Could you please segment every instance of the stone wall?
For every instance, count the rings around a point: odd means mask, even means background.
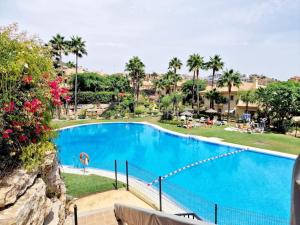
[[[55,153],[49,153],[45,158],[43,165],[36,171],[29,173],[22,169],[18,169],[8,177],[3,178],[0,182],[0,225],[43,225],[41,224],[50,225],[60,225],[64,223],[65,217],[66,191],[65,186],[60,176],[59,168]]]

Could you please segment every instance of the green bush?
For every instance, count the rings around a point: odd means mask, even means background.
[[[78,96],[78,103],[81,104],[90,104],[105,103],[109,103],[114,101],[115,92],[79,92],[77,98]]]
[[[145,108],[141,106],[138,106],[135,110],[135,114],[138,115],[140,115],[144,113],[145,112]]]
[[[43,162],[45,157],[45,154],[48,152],[53,152],[55,151],[55,147],[54,144],[48,141],[44,142],[40,142],[36,144],[33,144],[33,143],[23,148],[20,158],[24,164],[25,169],[29,171],[32,171],[39,167]]]

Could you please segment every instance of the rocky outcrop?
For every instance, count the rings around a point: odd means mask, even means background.
[[[65,186],[60,176],[59,168],[55,153],[50,153],[45,158],[43,165],[36,172],[28,173],[24,170],[20,169],[16,171],[7,178],[0,181],[0,225],[23,225],[27,224],[36,225],[48,224],[55,225],[60,225],[64,223],[65,217],[66,191]]]
[[[33,184],[36,178],[37,174],[37,172],[31,173],[26,173],[26,171],[22,169],[18,169],[12,174],[8,177],[4,178],[0,183],[0,208],[2,208],[6,206],[7,205],[12,204],[16,201],[19,196],[23,195],[28,188]]]
[[[26,191],[13,205],[4,210],[0,211],[0,224],[13,225],[39,224],[43,224],[45,218],[49,213],[51,209],[52,205],[51,201],[46,196],[46,186],[42,179],[38,178],[35,182],[33,186]]]

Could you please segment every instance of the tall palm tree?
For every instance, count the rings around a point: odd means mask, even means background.
[[[205,67],[204,58],[202,57],[198,54],[193,54],[192,56],[191,54],[187,62],[187,66],[189,67],[189,71],[193,71],[193,100],[194,102],[194,98],[195,80],[195,76],[197,80],[198,81],[199,80],[199,73],[200,69],[204,69]],[[197,103],[197,111],[198,115],[200,111],[200,104],[199,87],[199,82],[196,83],[196,84]],[[192,109],[194,104],[192,101]]]
[[[86,47],[85,45],[85,41],[83,41],[81,37],[76,36],[72,36],[70,41],[69,42],[69,51],[74,54],[75,54],[76,58],[75,64],[76,64],[75,84],[75,107],[74,109],[76,114],[77,110],[77,104],[78,80],[78,58],[80,58],[84,56],[82,55],[87,55]]]
[[[58,62],[58,65],[56,66],[59,66],[62,72],[62,56],[63,54],[67,55],[68,53],[68,43],[65,39],[65,37],[60,35],[61,34],[56,34],[56,36],[53,36],[51,40],[50,39],[49,44],[51,47],[51,51],[54,56]]]
[[[164,88],[164,84],[162,79],[156,79],[158,80],[154,80],[154,83],[155,91],[158,95],[158,103],[160,100],[160,96],[161,98],[162,91]]]
[[[241,83],[241,76],[239,72],[235,71],[232,69],[228,70],[226,70],[223,74],[218,81],[218,86],[221,87],[228,87],[228,106],[227,121],[229,122],[230,104],[230,99],[232,88],[232,87],[237,86],[238,88]]]
[[[211,56],[209,62],[207,62],[207,65],[208,69],[212,69],[212,80],[211,85],[213,89],[214,87],[215,72],[216,72],[222,69],[223,69],[224,63],[222,60],[222,58],[218,55],[214,55],[212,58]]]
[[[133,85],[133,87],[136,98],[136,104],[138,104],[139,94],[140,85],[142,80],[145,76],[145,70],[144,72],[145,66],[144,64],[137,56],[133,56],[125,66],[125,70],[129,72],[129,77],[130,75]]]
[[[182,66],[182,64],[181,60],[176,57],[175,57],[170,60],[168,69],[173,69],[173,71],[176,75],[177,72],[177,69],[180,70]]]
[[[169,69],[173,70],[174,74],[174,80],[175,82],[174,87],[174,91],[176,91],[177,87],[177,82],[181,80],[181,78],[177,73],[177,69],[180,70],[182,66],[182,64],[181,60],[176,57],[175,57],[170,60],[168,69]]]

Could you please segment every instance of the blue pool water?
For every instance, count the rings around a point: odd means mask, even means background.
[[[282,218],[289,219],[292,167],[295,160],[250,151],[246,151],[238,154],[216,160],[185,170],[163,181],[164,189],[167,194],[191,210],[200,213],[209,220],[212,220],[211,205],[205,202],[213,202],[227,209],[231,208],[249,211]],[[83,151],[89,154],[91,159],[89,167],[108,169],[113,169],[113,160],[123,161],[127,160],[154,175],[153,179],[160,175],[164,175],[176,169],[196,161],[236,150],[232,147],[200,141],[195,139],[182,137],[161,131],[149,125],[126,123],[109,123],[80,126],[67,129],[60,131],[55,141],[59,149],[59,158],[63,165],[77,166],[79,162],[78,155]],[[193,202],[178,191],[179,186],[204,202]],[[152,178],[144,177],[142,173],[134,175],[149,182]],[[203,210],[199,211],[201,203]],[[224,214],[229,212],[224,210]]]

